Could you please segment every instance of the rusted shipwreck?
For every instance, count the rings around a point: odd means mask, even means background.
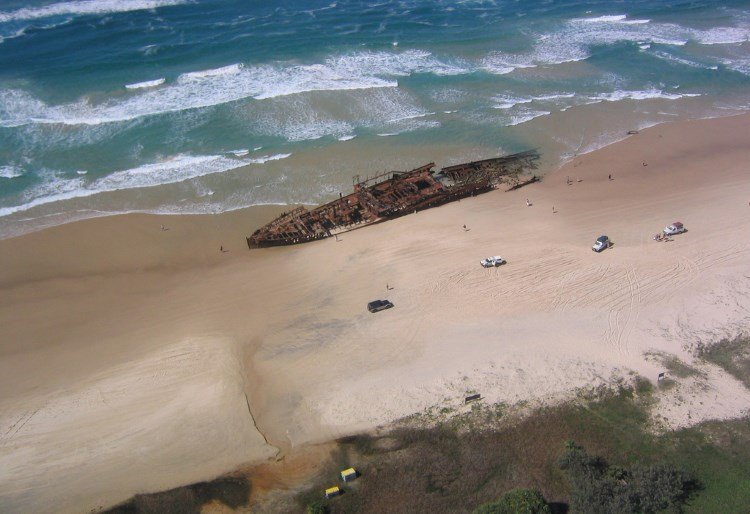
[[[249,248],[254,248],[298,244],[325,238],[346,231],[401,216],[493,190],[501,183],[509,184],[512,190],[537,180],[536,175],[525,181],[520,181],[519,175],[537,167],[538,153],[533,150],[501,157],[482,160],[447,167],[433,172],[435,164],[430,163],[409,171],[391,171],[361,181],[358,175],[354,177],[354,192],[311,210],[301,207],[285,213],[256,231],[246,239]]]

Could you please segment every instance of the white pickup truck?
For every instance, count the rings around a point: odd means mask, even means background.
[[[497,267],[507,262],[501,257],[499,256],[494,256],[492,257],[488,257],[480,261],[481,266],[487,268],[493,267]]]
[[[682,233],[686,231],[685,227],[684,227],[683,223],[679,222],[675,222],[663,229],[663,233],[668,236],[670,235],[674,235]]]

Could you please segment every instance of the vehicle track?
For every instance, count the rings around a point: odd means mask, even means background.
[[[42,408],[38,408],[33,411],[27,411],[14,422],[8,429],[2,437],[2,439],[6,439],[14,437]]]

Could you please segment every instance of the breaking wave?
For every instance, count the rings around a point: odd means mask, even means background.
[[[683,98],[698,97],[702,94],[694,93],[669,93],[656,89],[649,89],[651,90],[629,91],[625,90],[621,91],[617,91],[595,95],[590,97],[593,102],[603,101],[614,102],[625,100],[641,100],[656,99],[677,100]]]
[[[24,170],[18,166],[10,165],[4,165],[0,167],[0,178],[4,178],[9,179],[20,177],[24,174]]]
[[[73,15],[75,16],[100,15],[133,11],[155,9],[162,7],[184,4],[187,0],[78,0],[76,1],[62,2],[36,7],[28,7],[10,11],[0,11],[0,23],[33,20],[55,16]]]
[[[574,98],[576,93],[552,93],[552,94],[524,97],[517,97],[506,95],[499,95],[492,98],[497,103],[492,106],[493,108],[498,109],[507,110],[519,105],[528,104],[534,102],[554,102],[558,100]]]
[[[427,51],[412,50],[400,53],[378,52],[365,52],[329,58],[322,63],[305,65],[275,64],[248,66],[239,63],[214,69],[185,73],[164,87],[151,89],[157,81],[134,83],[130,89],[144,89],[140,94],[126,98],[111,98],[95,105],[85,98],[70,104],[49,105],[24,91],[11,89],[0,91],[0,126],[12,127],[35,123],[75,125],[93,125],[130,120],[143,117],[190,109],[203,108],[249,98],[261,100],[314,91],[335,91],[398,87],[397,77],[418,73],[431,73],[442,75],[466,73],[466,69],[442,62]]]
[[[188,155],[180,154],[160,162],[147,164],[131,169],[114,172],[108,175],[90,182],[83,177],[74,179],[60,178],[53,174],[41,184],[28,191],[24,196],[24,203],[8,207],[0,208],[0,216],[5,216],[43,205],[61,201],[92,196],[101,193],[131,189],[152,187],[181,182],[203,176],[228,171],[252,163],[261,163],[286,158],[291,154],[281,154],[246,160],[235,159],[217,155]]]
[[[510,121],[507,124],[507,126],[514,126],[522,124],[530,121],[539,117],[547,116],[552,113],[548,111],[527,111],[511,117]]]
[[[161,78],[153,80],[147,81],[131,84],[127,84],[124,88],[131,90],[140,89],[144,89],[158,86],[164,84],[166,79],[164,78]]]

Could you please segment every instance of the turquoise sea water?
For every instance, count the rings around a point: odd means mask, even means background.
[[[53,2],[4,1],[0,6],[0,237],[83,217],[130,211],[177,213],[214,212],[259,204],[320,203],[351,187],[351,176],[411,167],[431,161],[442,165],[534,147],[542,149],[547,167],[622,138],[625,131],[672,120],[730,115],[750,110],[750,1],[678,1],[671,0],[373,1],[88,0]]]

